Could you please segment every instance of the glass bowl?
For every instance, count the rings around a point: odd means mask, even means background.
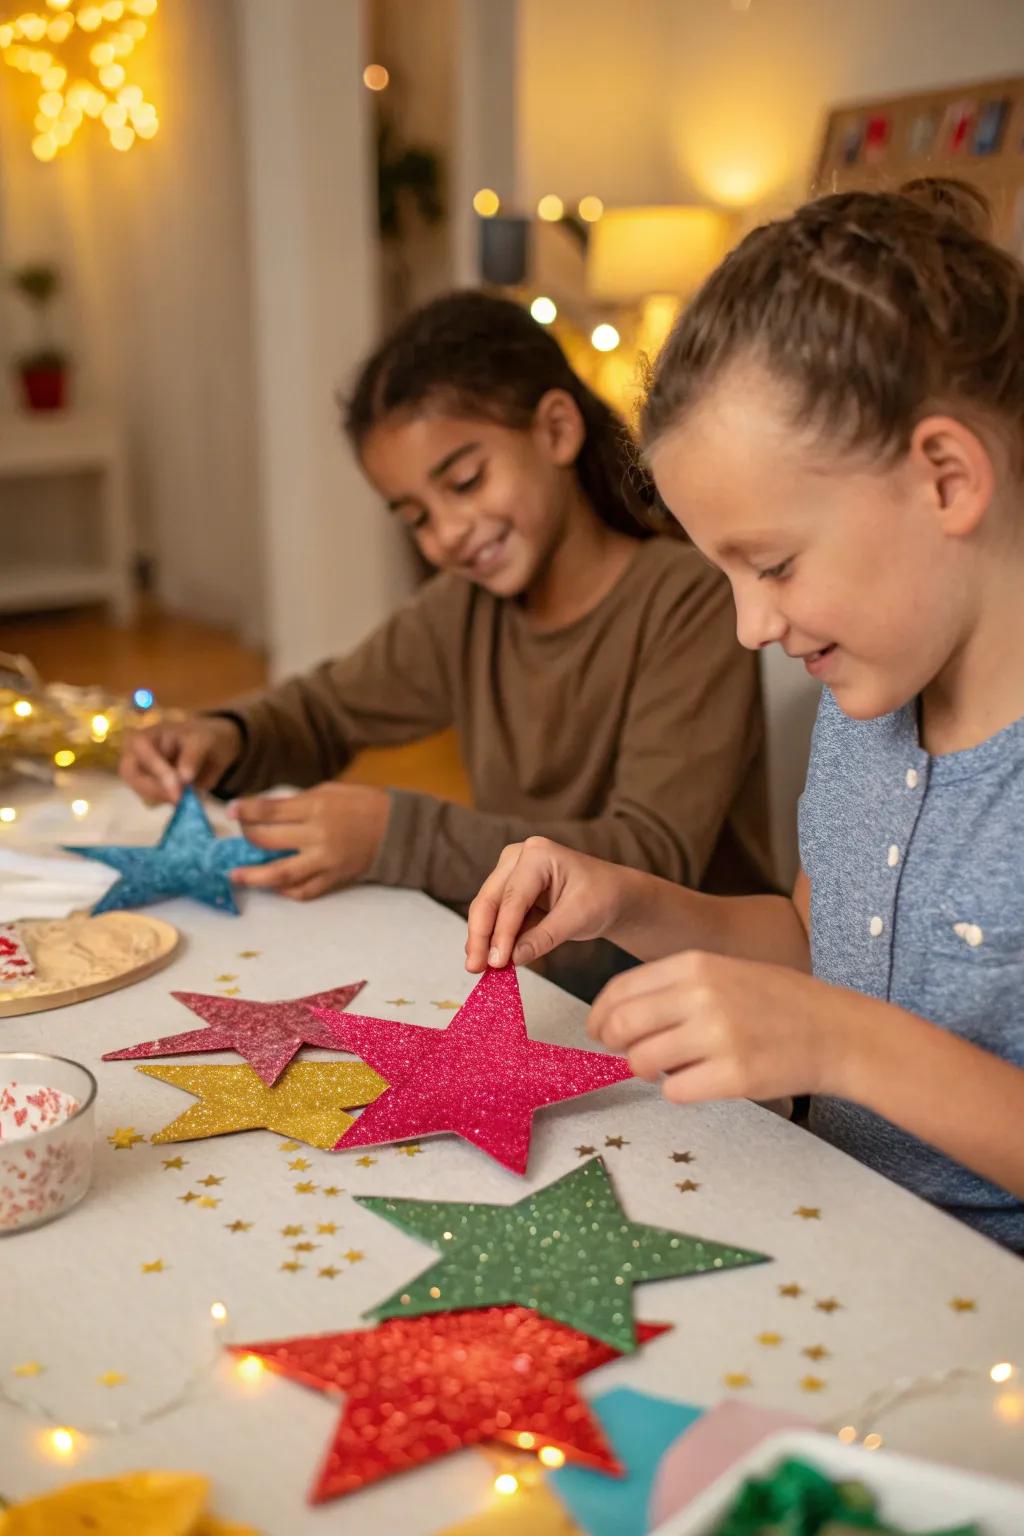
[[[0,1235],[8,1235],[44,1224],[67,1212],[82,1199],[90,1184],[93,1165],[96,1079],[84,1066],[65,1058],[30,1052],[0,1052]]]

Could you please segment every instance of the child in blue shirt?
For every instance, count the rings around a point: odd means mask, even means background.
[[[532,839],[508,848],[471,909],[467,967],[526,962],[566,940],[605,935],[647,963],[611,981],[593,1007],[589,1029],[674,1101],[809,1094],[814,1131],[1004,1244],[1024,1251],[1024,268],[988,240],[980,196],[957,182],[924,182],[897,194],[855,193],[825,197],[749,235],[703,286],[660,355],[642,421],[648,456],[662,497],[696,544],[731,580],[740,639],[751,649],[778,643],[825,685],[799,822],[802,867],[792,897],[711,898]]]

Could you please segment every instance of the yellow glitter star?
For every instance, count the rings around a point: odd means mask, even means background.
[[[293,1140],[289,1140],[279,1144],[279,1150],[285,1152],[294,1152],[300,1149],[301,1143]]]
[[[322,1191],[323,1195],[327,1197],[336,1197],[345,1191],[337,1186],[330,1185],[332,1186],[325,1186]]]
[[[801,1380],[800,1385],[802,1390],[809,1393],[819,1392],[825,1389],[827,1385],[825,1381],[815,1375],[807,1374]]]
[[[256,950],[248,950],[246,951],[239,952],[239,958],[246,959],[258,958],[262,951]]]
[[[410,1005],[414,1001],[403,997],[398,997],[384,1000],[390,1006],[401,1007]]]
[[[783,1286],[779,1286],[778,1289],[780,1296],[790,1298],[796,1298],[803,1294],[802,1288],[796,1284],[788,1284]]]
[[[186,1161],[180,1155],[173,1158],[163,1160],[163,1166],[164,1170],[182,1170],[186,1165]]]
[[[332,1266],[325,1266],[318,1271],[319,1278],[335,1279],[342,1271]]]
[[[356,1160],[356,1165],[364,1168],[373,1166],[378,1160],[368,1155],[364,1155],[357,1159]]]
[[[821,1220],[821,1214],[820,1208],[801,1206],[795,1209],[794,1214],[803,1219],[808,1220]]]
[[[440,1010],[449,1011],[460,1009],[462,1005],[459,1001],[447,999],[449,1000],[432,1000],[432,1006]]]
[[[201,1208],[213,1209],[218,1207],[220,1203],[220,1197],[203,1196],[199,1198],[198,1203]]]
[[[202,1180],[196,1181],[202,1185],[209,1188],[221,1185],[224,1181],[223,1177],[210,1175]]]
[[[315,1183],[311,1181],[304,1181],[296,1184],[294,1187],[295,1192],[299,1194],[311,1194],[316,1192],[317,1187]]]
[[[338,1229],[334,1222],[323,1222],[317,1224],[316,1230],[319,1235],[335,1235]]]
[[[225,1229],[233,1233],[245,1233],[251,1230],[253,1223],[237,1219],[229,1224],[225,1224]]]
[[[281,1236],[290,1237],[301,1236],[304,1232],[304,1228],[302,1225],[290,1224],[281,1229]]]
[[[151,1138],[158,1143],[186,1140],[260,1127],[297,1138],[321,1148],[330,1150],[354,1121],[347,1108],[371,1103],[385,1088],[384,1080],[362,1063],[292,1062],[275,1085],[267,1086],[249,1065],[176,1064],[139,1066],[140,1072],[189,1092],[200,1100]]]
[[[841,1303],[837,1300],[833,1298],[827,1298],[815,1302],[815,1308],[827,1314],[830,1314],[837,1310],[841,1309]]]
[[[45,1368],[37,1361],[32,1360],[16,1365],[12,1368],[12,1374],[17,1377],[22,1378],[30,1378],[38,1376],[43,1373]]]
[[[977,1304],[974,1299],[957,1296],[951,1299],[949,1303],[950,1308],[958,1313],[977,1312]]]
[[[806,1347],[800,1352],[806,1357],[816,1362],[830,1357],[830,1351],[823,1346],[818,1345],[814,1346]]]
[[[188,1192],[178,1197],[178,1200],[184,1203],[190,1203],[199,1199],[200,1198],[194,1191],[188,1191]]]
[[[108,1370],[97,1377],[97,1384],[101,1385],[107,1388],[113,1388],[125,1384],[127,1378],[120,1372],[113,1370]]]
[[[360,1262],[365,1258],[365,1254],[361,1251],[354,1250],[350,1250],[342,1255],[350,1264],[354,1264]]]
[[[117,1150],[132,1150],[136,1144],[145,1141],[145,1137],[132,1127],[114,1129],[114,1133],[107,1137],[108,1143]]]
[[[288,1167],[292,1170],[300,1171],[304,1171],[311,1167],[311,1163],[303,1157],[299,1157],[289,1161]]]
[[[293,1251],[304,1253],[315,1251],[320,1245],[314,1243],[308,1240],[304,1240],[293,1244]]]
[[[726,1387],[731,1390],[738,1390],[752,1386],[752,1380],[748,1373],[742,1372],[729,1372],[723,1378],[723,1382]]]
[[[226,973],[216,977],[216,981],[223,984],[232,983],[238,979],[237,975]]]
[[[757,1342],[765,1347],[778,1347],[783,1341],[782,1336],[774,1332],[764,1332],[755,1337]]]
[[[398,1155],[403,1155],[410,1158],[423,1154],[423,1148],[417,1144],[409,1144],[411,1145],[398,1146],[395,1150]]]
[[[305,1266],[294,1260],[283,1262],[280,1267],[282,1271],[290,1273],[296,1273],[302,1270]]]
[[[166,1267],[163,1260],[158,1258],[157,1260],[150,1262],[143,1262],[141,1265],[141,1274],[159,1274],[164,1272]]]

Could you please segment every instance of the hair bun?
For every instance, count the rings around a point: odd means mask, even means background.
[[[985,240],[993,237],[993,210],[988,197],[974,185],[958,178],[922,177],[909,180],[899,187],[900,194],[938,214],[951,218],[966,228],[972,234]]]

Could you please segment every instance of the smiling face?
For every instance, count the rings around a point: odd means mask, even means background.
[[[777,642],[832,690],[840,707],[851,717],[869,719],[892,711],[922,692],[942,671],[969,634],[974,606],[974,553],[967,538],[987,504],[985,485],[972,482],[968,439],[984,453],[969,430],[944,417],[920,424],[909,452],[894,465],[879,467],[865,455],[844,458],[790,425],[783,398],[768,376],[752,368],[726,372],[699,404],[655,443],[650,458],[659,493],[701,551],[727,574],[734,593],[739,641],[752,650]]]
[[[503,598],[521,596],[540,575],[562,538],[578,490],[574,465],[583,439],[583,425],[574,402],[561,391],[552,391],[541,400],[532,425],[520,430],[491,421],[434,411],[413,415],[395,413],[374,426],[361,445],[362,465],[368,477],[395,515],[408,527],[426,561],[439,569],[452,570]]]

